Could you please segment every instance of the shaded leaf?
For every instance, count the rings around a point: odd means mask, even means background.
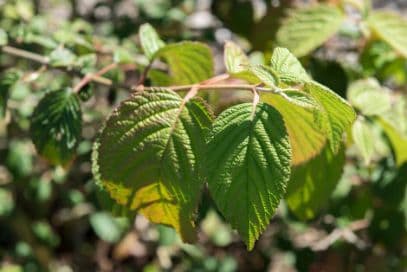
[[[326,138],[323,131],[323,113],[317,103],[306,93],[293,90],[288,91],[284,91],[283,95],[268,93],[262,94],[261,99],[274,107],[280,112],[283,117],[288,134],[292,151],[292,164],[297,165],[303,163],[318,154],[319,154],[326,142]]]
[[[20,77],[20,75],[19,71],[11,69],[7,71],[3,72],[0,78],[0,118],[3,118],[5,114],[7,107],[7,103],[10,93],[10,89],[17,81]]]
[[[342,174],[342,170],[345,163],[345,155],[344,148],[340,148],[336,155],[333,153],[327,144],[320,154],[305,164],[293,168],[290,180],[288,184],[287,191],[285,198],[290,209],[296,216],[303,220],[311,219],[324,207],[325,207],[339,180]]]
[[[32,116],[30,130],[32,139],[38,152],[53,164],[62,165],[66,165],[74,158],[76,149],[81,136],[82,120],[79,98],[69,89],[57,91],[53,91],[46,94],[41,100],[35,109]]]
[[[343,20],[343,13],[336,7],[323,4],[319,4],[314,6],[292,10],[287,19],[283,23],[277,33],[277,41],[280,46],[288,48],[295,56],[300,57],[306,55],[321,45],[337,32]]]
[[[389,140],[393,150],[395,157],[397,165],[400,166],[405,162],[407,161],[407,136],[403,135],[394,127],[388,122],[382,118],[379,118],[378,121],[383,129]]]
[[[165,46],[165,43],[161,40],[159,36],[155,30],[151,25],[146,23],[146,24],[141,25],[139,31],[139,35],[141,46],[145,54],[149,60],[153,59],[156,52],[160,49]]]
[[[194,100],[184,103],[179,95],[169,90],[163,89],[156,89],[151,91],[137,93],[120,105],[108,119],[94,147],[93,160],[93,169],[95,177],[114,200],[132,210],[139,212],[155,223],[159,223],[171,226],[180,234],[184,241],[195,241],[195,235],[194,215],[201,187],[203,183],[202,163],[205,146],[204,134],[206,129],[210,126],[210,118],[206,110],[199,102]]]
[[[228,108],[215,120],[209,140],[208,155],[208,181],[211,194],[218,208],[233,228],[237,229],[247,245],[248,249],[252,249],[256,240],[265,229],[283,196],[290,174],[291,152],[288,136],[281,116],[273,107],[260,102],[253,113],[253,104],[245,103]]]

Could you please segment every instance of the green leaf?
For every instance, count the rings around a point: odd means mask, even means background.
[[[383,129],[389,140],[393,150],[396,160],[397,166],[401,166],[403,163],[407,161],[407,136],[403,135],[394,127],[388,122],[382,118],[378,118],[377,120]]]
[[[362,113],[369,116],[374,115],[381,115],[386,112],[391,108],[391,98],[388,91],[380,86],[376,79],[370,78],[371,79],[359,80],[354,82],[349,88],[347,94],[349,102]]]
[[[93,160],[93,169],[95,177],[104,188],[118,203],[144,215],[152,222],[173,226],[185,241],[194,241],[196,237],[193,219],[203,182],[203,174],[202,169],[205,146],[205,133],[211,123],[211,119],[203,105],[196,100],[191,100],[185,103],[179,95],[169,90],[163,89],[156,89],[151,91],[137,93],[120,105],[108,119],[94,147]]]
[[[300,91],[293,90],[289,90],[279,94],[266,93],[261,95],[261,100],[273,106],[282,114],[289,137],[292,153],[292,164],[295,165],[301,164],[307,161],[319,153],[326,143],[326,138],[323,131],[323,113],[315,100],[308,94]]]
[[[76,56],[68,49],[62,47],[58,47],[58,48],[52,51],[49,56],[50,60],[50,65],[54,67],[64,67],[74,65],[76,58]]]
[[[150,24],[147,23],[142,25],[141,26],[139,30],[139,35],[141,46],[145,54],[150,61],[153,60],[155,53],[160,49],[165,46],[165,43],[161,40],[159,36],[155,30]]]
[[[345,162],[345,156],[344,147],[340,148],[337,154],[333,154],[331,150],[327,145],[320,154],[305,164],[292,168],[291,178],[288,184],[287,191],[285,198],[290,209],[296,216],[303,220],[306,220],[315,217],[318,211],[325,207],[341,176]]]
[[[38,152],[53,164],[66,166],[74,157],[77,145],[81,136],[82,120],[80,104],[78,97],[69,88],[64,90],[54,91],[48,93],[44,96],[35,109],[32,117],[30,130],[32,139]]]
[[[384,11],[375,11],[370,14],[367,21],[370,28],[374,35],[381,39],[390,45],[395,50],[404,57],[407,58],[407,20],[402,17],[396,13],[392,12]]]
[[[291,54],[289,50],[285,48],[278,47],[274,49],[271,60],[271,67],[278,75],[281,81],[286,84],[297,84],[310,81],[311,79],[296,57],[292,54]]]
[[[292,10],[288,18],[283,23],[277,33],[277,41],[280,46],[288,48],[296,57],[301,57],[306,55],[321,45],[337,32],[343,20],[343,13],[336,7],[323,4]]]
[[[209,140],[208,153],[208,169],[207,167],[209,189],[218,208],[233,228],[237,229],[247,245],[248,249],[252,249],[256,240],[265,229],[284,194],[286,185],[290,175],[291,151],[287,132],[281,115],[272,107],[263,103],[259,103],[254,111],[252,103],[245,103],[228,108],[215,120]]]
[[[248,70],[254,74],[260,81],[266,85],[274,88],[279,85],[279,78],[276,72],[271,68],[267,66],[263,65],[249,65]]]
[[[248,67],[250,66],[250,62],[247,56],[239,46],[232,42],[228,41],[225,45],[224,54],[224,61],[227,72],[232,76],[236,78],[240,78],[252,83],[259,83],[260,81],[252,72],[248,71]]]
[[[99,212],[91,214],[90,219],[90,223],[93,229],[98,236],[103,240],[112,243],[118,242],[121,237],[122,237],[123,233],[126,228],[126,223],[122,220],[126,218],[118,219],[114,218],[113,216],[108,213],[104,212]]]
[[[0,28],[0,46],[3,46],[7,44],[8,42],[8,37],[6,31]]]
[[[11,87],[15,84],[20,77],[20,75],[19,71],[12,69],[7,71],[6,71],[1,75],[0,80],[0,118],[3,118],[5,114],[7,106],[7,102],[9,97]]]
[[[153,58],[163,58],[169,66],[170,74],[172,77],[172,84],[178,85],[198,83],[212,77],[214,64],[213,63],[213,57],[210,48],[203,43],[186,41],[167,45],[156,52]]]
[[[375,150],[374,142],[374,135],[370,126],[367,122],[366,120],[359,118],[354,123],[352,127],[352,134],[354,142],[356,146],[359,150],[361,154],[364,159],[365,164],[367,165],[369,164],[371,160]]]
[[[319,103],[324,114],[323,121],[324,130],[327,136],[332,151],[337,152],[342,141],[342,134],[349,129],[356,118],[356,114],[348,102],[332,91],[328,88],[316,82],[307,82],[304,86],[304,91],[308,93]]]

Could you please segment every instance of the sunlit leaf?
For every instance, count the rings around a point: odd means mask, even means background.
[[[324,131],[329,141],[329,145],[334,152],[338,150],[342,140],[343,133],[349,129],[354,121],[356,117],[356,115],[353,109],[346,100],[343,99],[328,88],[316,82],[307,82],[304,86],[304,91],[310,94],[320,105],[322,109],[325,114],[323,120]]]
[[[139,30],[139,36],[141,45],[144,52],[147,57],[151,60],[154,58],[154,54],[160,49],[165,46],[165,43],[161,40],[159,36],[153,27],[149,24],[142,24]]]
[[[156,89],[151,91],[137,93],[120,105],[109,118],[94,147],[93,160],[93,171],[98,181],[110,195],[114,199],[120,204],[145,216],[153,222],[173,226],[185,241],[194,241],[196,234],[194,228],[194,215],[203,182],[203,174],[202,170],[205,145],[205,131],[211,124],[210,118],[205,108],[199,102],[194,100],[184,103],[179,95],[169,90],[163,89]]]
[[[289,50],[285,48],[277,47],[273,52],[271,60],[271,67],[278,75],[281,81],[286,84],[296,84],[306,82],[311,80],[311,79],[296,57],[292,54],[291,54]]]
[[[370,126],[367,122],[366,120],[361,119],[357,119],[354,123],[352,127],[352,133],[353,139],[355,144],[359,150],[363,158],[364,158],[365,164],[369,164],[371,160],[375,150],[374,145],[374,136]]]
[[[407,137],[399,132],[398,130],[385,120],[381,118],[378,119],[378,120],[389,140],[393,150],[396,160],[397,165],[400,166],[405,162],[407,161]]]
[[[368,23],[374,35],[378,37],[383,40],[395,49],[398,53],[407,58],[407,20],[401,16],[396,13],[392,12],[384,11],[376,11],[372,12],[368,18]]]
[[[282,95],[269,93],[263,94],[261,96],[261,100],[275,107],[280,112],[283,117],[284,121],[289,137],[290,143],[292,150],[292,164],[297,165],[303,163],[318,154],[326,143],[326,137],[323,131],[323,113],[317,103],[306,93],[294,90],[284,91]]]
[[[234,77],[243,79],[253,83],[258,83],[261,81],[251,72],[247,70],[250,65],[249,59],[243,51],[239,46],[232,42],[228,41],[225,45],[224,54],[224,61],[226,69],[229,74]]]
[[[288,18],[284,21],[277,33],[277,40],[279,45],[288,48],[296,57],[301,57],[309,53],[321,45],[337,32],[343,20],[343,13],[336,7],[323,4],[292,10]]]
[[[359,110],[365,115],[380,115],[388,111],[391,107],[391,98],[389,92],[385,88],[381,87],[377,80],[373,79],[366,79],[364,80],[355,81],[349,88],[347,94],[349,101],[353,106]]]
[[[180,84],[178,85],[187,84],[198,83],[211,77],[212,77],[214,67],[212,54],[209,47],[202,43],[185,41],[178,43],[166,45],[160,49],[155,53],[154,58],[163,58],[169,67],[169,72],[172,78],[172,84]]]
[[[267,104],[259,103],[254,111],[252,103],[245,103],[228,108],[215,120],[209,140],[208,155],[208,180],[210,192],[218,208],[233,228],[237,229],[249,249],[253,248],[255,242],[269,223],[284,193],[290,175],[291,153],[288,135],[286,131],[282,117],[274,108]]]

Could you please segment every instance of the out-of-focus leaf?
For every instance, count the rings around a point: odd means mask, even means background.
[[[306,93],[292,90],[290,91],[284,91],[281,96],[280,94],[265,93],[261,95],[262,102],[263,101],[270,104],[278,110],[282,114],[289,137],[292,153],[292,164],[297,165],[303,163],[318,154],[326,143],[326,137],[323,131],[323,113],[316,102]]]
[[[283,23],[277,33],[277,40],[279,45],[288,48],[296,57],[301,57],[307,54],[321,45],[337,32],[343,20],[343,13],[336,7],[323,4],[292,10],[291,11],[288,18]]]
[[[76,57],[69,49],[58,47],[58,48],[52,51],[49,56],[50,60],[50,65],[54,66],[55,67],[64,67],[73,65],[75,63]]]
[[[212,77],[214,68],[213,57],[210,48],[203,43],[186,41],[178,43],[166,45],[160,49],[155,53],[154,58],[163,58],[169,66],[170,74],[172,78],[172,84],[176,84],[180,85],[185,84],[191,84],[200,82]]]
[[[122,219],[116,219],[108,213],[104,212],[97,212],[90,215],[90,223],[93,229],[100,239],[112,243],[118,242],[122,236],[126,226],[125,225]]]
[[[340,148],[336,155],[334,154],[328,145],[327,145],[318,156],[312,159],[307,163],[293,168],[290,180],[288,184],[286,197],[285,198],[290,209],[296,216],[303,220],[311,219],[326,205],[342,174],[342,170],[345,162],[345,157],[344,148]]]
[[[9,97],[10,92],[10,88],[15,84],[20,77],[20,75],[19,71],[15,70],[7,70],[9,71],[4,71],[0,77],[0,118],[3,118],[5,114],[7,106],[7,102]]]
[[[9,150],[6,162],[8,169],[17,177],[23,177],[28,176],[31,172],[33,168],[32,145],[27,141],[22,141],[12,140],[8,146]]]
[[[6,216],[10,214],[14,207],[14,199],[10,191],[6,189],[0,188],[0,218],[4,216]]]
[[[356,81],[349,87],[347,95],[350,103],[356,108],[361,111],[365,115],[381,115],[386,112],[391,108],[391,100],[390,96],[388,92],[385,88],[381,87],[377,80],[371,78],[368,79]]]
[[[151,91],[137,93],[118,107],[109,118],[94,147],[93,160],[93,171],[96,178],[113,199],[130,210],[137,211],[153,222],[168,225],[176,229],[184,241],[194,241],[196,235],[194,221],[194,214],[196,210],[203,179],[202,165],[204,161],[205,141],[205,133],[211,123],[210,117],[205,108],[199,101],[194,100],[184,103],[182,98],[177,94],[167,89],[155,89]]]
[[[159,36],[155,30],[151,25],[146,23],[146,24],[141,25],[140,29],[139,30],[139,36],[141,45],[144,52],[148,59],[152,60],[154,57],[155,53],[163,47],[165,46],[165,43],[161,40]]]
[[[367,21],[374,35],[386,42],[395,49],[398,53],[407,58],[407,20],[402,17],[396,13],[392,12],[384,11],[375,11],[370,14]]]
[[[356,113],[346,100],[343,99],[328,88],[316,82],[307,82],[304,86],[304,91],[310,94],[320,105],[324,113],[323,124],[324,130],[328,138],[331,149],[335,152],[338,150],[342,140],[342,134],[350,128],[356,117]]]
[[[8,42],[8,38],[7,34],[5,30],[0,28],[0,46],[6,45]]]
[[[291,54],[289,50],[285,48],[277,47],[273,52],[271,60],[271,67],[278,75],[281,81],[286,84],[297,84],[305,82],[312,80],[311,79],[301,64],[295,56]]]
[[[233,228],[237,229],[245,242],[249,250],[253,248],[255,242],[267,226],[285,192],[285,188],[290,176],[291,152],[288,135],[281,115],[270,105],[263,103],[259,103],[254,110],[252,103],[244,103],[229,108],[220,114],[214,123],[209,139],[207,167],[209,189],[218,208]]]
[[[81,136],[82,120],[80,104],[78,97],[68,88],[63,90],[50,92],[44,96],[35,109],[32,117],[30,130],[32,138],[38,152],[53,164],[60,165],[66,165],[74,158],[76,149]]]
[[[372,158],[373,154],[375,150],[374,145],[374,136],[369,124],[368,125],[367,121],[359,118],[354,123],[352,127],[352,134],[354,142],[361,153],[362,157],[364,158],[365,164],[369,164]]]
[[[396,160],[397,165],[400,166],[405,162],[407,161],[407,136],[403,135],[395,128],[388,122],[382,118],[378,118],[378,121],[382,127],[389,140],[393,150]]]
[[[31,226],[33,231],[33,232],[37,238],[48,245],[52,247],[56,247],[59,244],[60,240],[59,236],[54,231],[49,223],[45,221],[38,221],[40,222],[36,222]]]

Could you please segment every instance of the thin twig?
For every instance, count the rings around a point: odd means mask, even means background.
[[[100,77],[99,78],[104,74],[113,69],[117,67],[117,63],[112,63],[107,66],[103,68],[97,72],[92,74],[88,74],[73,88],[73,92],[79,92],[79,91],[96,77]]]

